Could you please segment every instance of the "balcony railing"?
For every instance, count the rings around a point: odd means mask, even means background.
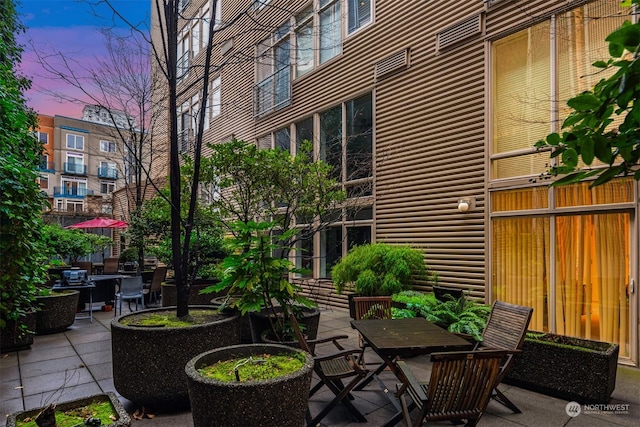
[[[54,197],[82,198],[86,197],[88,195],[94,195],[94,190],[84,188],[70,187],[59,187],[55,186],[54,189]]]
[[[112,179],[117,180],[119,175],[118,174],[118,170],[114,168],[110,167],[99,167],[98,170],[98,176],[99,178],[108,179]]]
[[[41,162],[41,163],[38,167],[39,171],[43,172],[54,173],[55,173],[55,163],[53,162]]]
[[[68,174],[81,175],[87,175],[87,166],[82,164],[65,162],[64,165],[64,173]]]

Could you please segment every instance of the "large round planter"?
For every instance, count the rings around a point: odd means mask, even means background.
[[[6,327],[0,332],[0,350],[5,353],[27,349],[33,344],[34,338],[34,333],[36,325],[36,313],[34,309],[19,318],[17,321],[11,320],[6,320]],[[27,332],[21,333],[20,325],[26,326]]]
[[[250,312],[249,314],[251,330],[251,334],[253,343],[258,343],[262,342],[262,333],[267,330],[271,330],[271,323],[268,317],[271,312],[269,309],[264,309],[259,312]],[[317,308],[302,307],[303,317],[299,319],[299,323],[304,325],[304,332],[307,337],[312,340],[317,338],[317,334],[320,316],[320,310]],[[280,307],[276,307],[277,311],[280,312]]]
[[[184,367],[188,361],[196,355],[215,348],[240,344],[240,316],[236,313],[221,313],[216,320],[209,323],[185,327],[147,327],[129,326],[122,323],[140,314],[158,312],[174,312],[166,308],[158,308],[139,311],[114,319],[111,324],[113,379],[116,390],[124,397],[140,405],[156,408],[176,410],[189,408],[189,401]],[[190,310],[201,309],[216,311],[210,306],[189,306]]]
[[[61,332],[65,330],[74,323],[80,294],[79,290],[65,290],[63,291],[52,291],[50,295],[36,297],[37,316],[36,325],[36,333],[40,335]]]
[[[199,291],[215,283],[214,281],[197,281],[191,285],[188,304],[191,305],[209,305],[212,299],[218,295],[216,294],[200,294]],[[163,283],[161,292],[162,298],[162,307],[177,306],[177,293],[175,284],[169,283]]]
[[[314,362],[310,354],[300,350],[280,345],[262,344],[248,344],[221,348],[198,355],[188,362],[185,369],[188,380],[188,387],[191,404],[194,427],[210,427],[215,419],[215,425],[229,427],[260,426],[297,427],[304,426]],[[305,363],[302,369],[294,373],[269,380],[238,382],[227,383],[201,376],[197,371],[200,367],[235,357],[248,357],[265,353],[276,354],[289,353],[293,351],[305,353]]]
[[[56,403],[56,411],[65,411],[85,406],[90,404],[95,401],[101,402],[106,401],[110,401],[114,411],[117,415],[116,419],[108,424],[101,424],[105,427],[127,427],[131,425],[131,420],[127,412],[116,396],[112,391],[107,393],[95,395],[71,401]],[[6,427],[16,427],[18,421],[22,421],[26,418],[35,418],[45,407],[41,407],[25,411],[16,412],[9,415],[6,422]]]

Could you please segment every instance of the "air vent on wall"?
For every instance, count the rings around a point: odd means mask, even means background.
[[[477,15],[466,19],[448,28],[437,34],[437,50],[441,51],[459,42],[477,34],[481,34],[482,30],[482,21],[481,19],[482,15]]]
[[[409,65],[410,48],[407,48],[386,57],[375,64],[375,75],[376,79],[380,79],[400,71],[406,70]]]

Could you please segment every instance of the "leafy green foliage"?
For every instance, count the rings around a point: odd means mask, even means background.
[[[217,284],[205,288],[201,293],[226,291],[229,296],[233,296],[228,306],[239,309],[242,315],[268,307],[273,315],[271,319],[276,321],[277,327],[272,328],[274,333],[279,334],[287,330],[286,320],[294,305],[313,306],[313,302],[300,295],[301,288],[288,280],[288,273],[303,273],[304,271],[296,268],[289,259],[276,257],[274,253],[282,248],[281,242],[289,238],[294,229],[274,237],[269,233],[274,224],[267,222],[257,223],[253,221],[243,222],[238,221],[230,224],[235,232],[235,237],[227,241],[230,254],[220,263],[221,281]],[[278,313],[276,306],[282,307],[282,314]]]
[[[611,58],[607,61],[598,61],[593,64],[595,68],[615,70],[611,76],[601,80],[591,89],[575,96],[568,101],[568,105],[573,110],[562,124],[563,134],[553,133],[534,144],[538,148],[551,148],[551,158],[559,158],[560,164],[551,168],[550,175],[566,175],[552,184],[559,185],[573,183],[594,177],[591,187],[600,185],[620,176],[633,176],[636,180],[640,179],[640,134],[636,131],[640,126],[640,102],[636,103],[640,96],[640,23],[625,22],[622,26],[607,36]],[[597,159],[608,166],[595,169],[582,169],[578,167],[581,159],[588,167]],[[628,0],[621,2],[625,5],[640,4],[640,0]],[[624,119],[617,127],[612,124],[617,116]]]
[[[337,292],[341,293],[345,290],[351,290],[363,296],[390,295],[399,292],[408,288],[413,280],[435,280],[435,275],[428,270],[424,262],[423,255],[420,250],[404,245],[393,245],[381,243],[374,243],[355,247],[332,268],[332,278]]]
[[[407,310],[420,315],[430,321],[446,327],[449,332],[470,335],[477,341],[482,341],[482,333],[485,327],[491,310],[491,306],[483,304],[463,296],[462,298],[456,299],[446,294],[447,301],[439,301],[433,293],[423,293],[409,290],[397,293],[392,296],[393,301],[405,304]],[[396,312],[398,316],[405,316],[407,313],[400,313]]]
[[[30,85],[29,81],[17,75],[14,68],[20,63],[22,50],[16,43],[15,34],[23,29],[18,22],[13,0],[3,0],[0,4],[0,207],[0,329],[5,329],[7,320],[17,320],[31,308],[35,297],[35,286],[46,279],[46,258],[41,231],[42,226],[41,213],[46,200],[41,195],[37,180],[42,146],[30,132],[37,126],[36,114],[27,107],[23,93]],[[26,332],[23,327],[19,334]]]
[[[78,229],[64,229],[56,224],[50,224],[44,226],[42,230],[43,238],[46,244],[49,257],[57,257],[62,260],[67,260],[70,262],[74,262],[81,258],[112,244],[112,240],[108,237],[92,233],[88,233]]]

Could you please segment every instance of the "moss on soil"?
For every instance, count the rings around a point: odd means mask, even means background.
[[[103,426],[111,424],[116,420],[118,415],[109,401],[96,401],[88,405],[61,412],[57,410],[55,411],[56,423],[57,427],[70,427],[84,424],[85,419],[91,417],[100,419]],[[22,420],[17,420],[16,427],[37,427],[34,417],[28,417]]]
[[[215,364],[202,367],[197,371],[203,376],[223,382],[237,382],[234,370],[237,365],[240,381],[250,381],[263,380],[275,378],[295,372],[303,367],[305,360],[303,353],[295,352],[289,354],[277,355],[265,354],[252,356],[251,358],[237,358],[216,362]]]
[[[184,327],[209,323],[220,319],[226,316],[220,314],[215,310],[205,310],[191,309],[189,312],[189,317],[185,319],[178,319],[174,310],[170,310],[159,312],[143,313],[130,315],[120,321],[123,325],[132,326],[167,327]]]

